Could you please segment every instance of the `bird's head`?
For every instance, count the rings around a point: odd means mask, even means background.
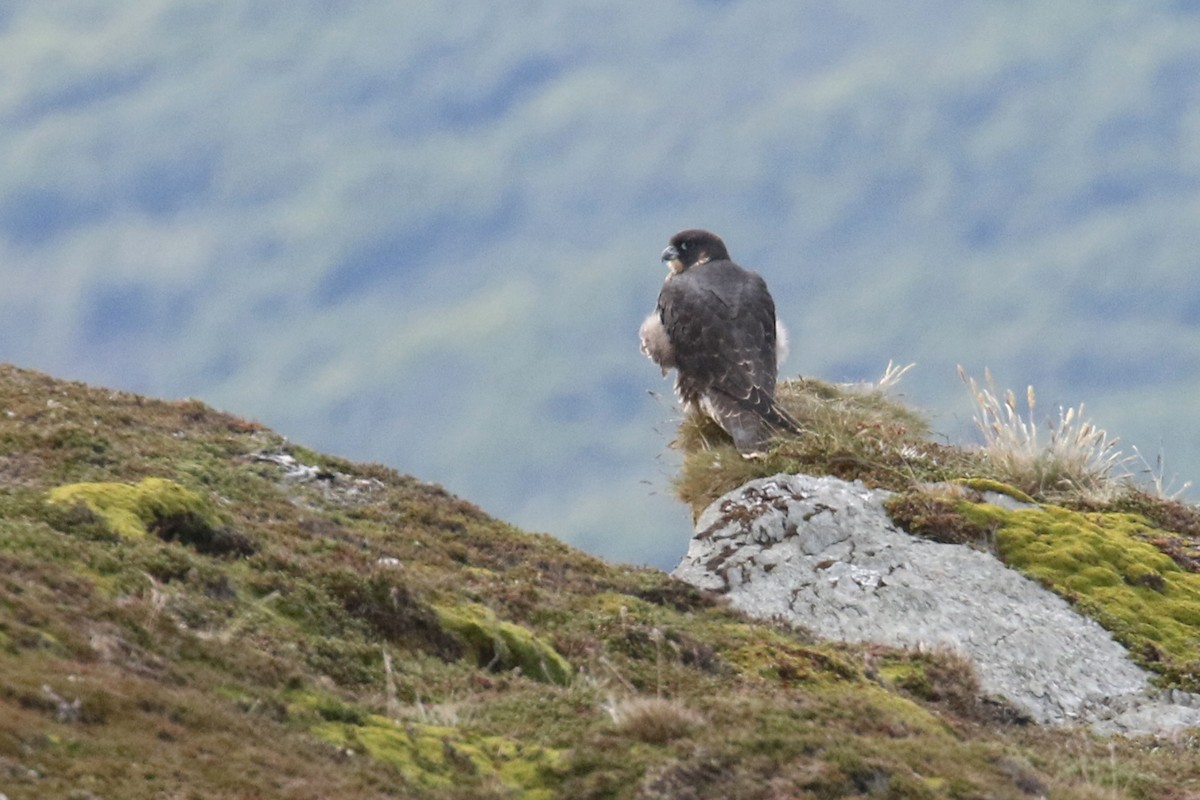
[[[666,262],[672,274],[678,274],[694,266],[713,260],[728,260],[729,256],[725,245],[719,236],[703,229],[688,229],[675,234],[670,240],[669,246],[662,253],[662,261]]]

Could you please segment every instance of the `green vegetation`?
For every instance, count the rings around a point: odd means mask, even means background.
[[[843,388],[804,378],[781,385],[778,398],[807,430],[801,438],[781,440],[764,460],[739,459],[723,433],[707,420],[691,418],[683,423],[678,441],[686,453],[678,490],[697,512],[721,494],[750,479],[782,472],[835,474],[898,492],[887,504],[893,518],[909,530],[941,541],[982,547],[1064,597],[1105,626],[1146,667],[1159,673],[1165,685],[1197,691],[1200,685],[1200,510],[1139,488],[1119,468],[1127,462],[1108,435],[1085,418],[1083,407],[1059,411],[1058,418],[1039,428],[1034,416],[1036,403],[1032,386],[1026,390],[1027,412],[1021,414],[1013,392],[996,392],[988,375],[986,389],[960,372],[977,406],[976,423],[985,440],[980,450],[945,447],[929,442],[927,427],[912,412],[887,397],[886,389],[898,372],[890,368],[880,386]],[[1010,511],[986,501],[990,491],[1030,506]]]
[[[984,389],[959,370],[976,406],[975,423],[985,442],[981,449],[954,447],[933,440],[926,420],[889,396],[889,392],[906,370],[890,366],[877,384],[841,386],[806,377],[780,383],[776,398],[805,428],[802,436],[781,438],[763,459],[741,459],[723,431],[704,416],[688,415],[682,422],[674,445],[684,452],[684,463],[675,488],[696,515],[719,496],[754,478],[780,473],[829,474],[900,492],[928,483],[951,482],[1008,493],[1017,498],[1104,509],[1137,506],[1147,514],[1195,517],[1195,512],[1156,491],[1153,495],[1137,487],[1123,469],[1131,460],[1116,450],[1116,441],[1084,417],[1084,407],[1060,410],[1058,418],[1039,426],[1035,420],[1035,396],[1032,386],[1026,390],[1027,411],[1022,416],[1013,392],[997,392],[987,375]]]
[[[228,526],[222,524],[209,503],[195,493],[170,480],[148,477],[135,485],[120,483],[78,483],[57,487],[46,493],[49,503],[71,506],[81,506],[84,516],[89,512],[100,518],[109,531],[123,537],[145,536],[152,533],[167,541],[177,540],[191,545],[200,552],[211,554],[249,555],[254,549],[252,543]]]
[[[1142,515],[1118,510],[1084,511],[1046,504],[1011,510],[989,503],[975,490],[943,485],[895,495],[887,504],[893,517],[911,531],[945,542],[967,544],[988,549],[1013,567],[1066,598],[1113,633],[1143,666],[1162,675],[1163,684],[1193,691],[1200,689],[1200,575],[1193,558],[1175,559],[1180,540],[1195,548],[1199,541],[1194,535],[1165,531]]]
[[[12,800],[37,797],[548,798],[987,797],[1179,797],[1196,790],[1194,742],[1103,742],[1077,732],[1039,730],[979,697],[971,670],[948,655],[816,642],[804,632],[746,619],[658,571],[610,565],[545,536],[521,532],[434,486],[375,465],[359,465],[298,448],[259,426],[193,402],[160,402],[0,366],[0,790]],[[313,468],[308,479],[288,478],[285,455]],[[1138,555],[1164,582],[1177,580],[1165,562]],[[1159,593],[1152,575],[1125,568],[1144,592]],[[1130,525],[1124,533],[1142,542],[1152,529]]]
[[[176,483],[158,478],[147,478],[136,485],[117,483],[89,483],[71,484],[54,488],[46,494],[51,502],[66,504],[81,503],[101,518],[113,532],[126,537],[145,536],[148,532],[148,526],[170,517],[190,514],[200,517],[208,516],[199,497]]]
[[[494,614],[488,607],[475,603],[450,608],[444,607],[436,609],[439,621],[443,628],[463,638],[478,666],[505,671],[519,670],[533,678],[562,685],[569,683],[571,676],[571,666],[564,658],[522,626],[497,620]]]
[[[1083,513],[1052,507],[1007,512],[986,504],[962,507],[962,512],[977,525],[994,527],[998,553],[1008,563],[1070,599],[1110,630],[1144,665],[1171,678],[1172,682],[1193,691],[1200,689],[1200,574],[1186,571],[1162,551],[1141,539],[1154,529],[1143,516],[1115,513]]]
[[[742,459],[727,436],[714,422],[700,415],[688,415],[681,423],[675,444],[685,453],[677,488],[680,497],[697,515],[716,498],[751,479],[782,473],[830,474],[847,479],[861,479],[870,485],[896,489],[920,481],[951,479],[966,474],[972,459],[962,451],[931,443],[928,425],[919,415],[888,397],[887,388],[905,371],[889,369],[879,386],[843,387],[806,377],[780,383],[776,398],[805,429],[801,436],[782,439],[761,459]]]

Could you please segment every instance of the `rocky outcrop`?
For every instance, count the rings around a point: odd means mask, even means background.
[[[1166,733],[1200,724],[1200,697],[1179,692],[1162,693],[1150,687],[1149,676],[1097,622],[1076,613],[1066,601],[1007,567],[993,555],[961,545],[943,544],[912,536],[893,525],[882,505],[888,493],[833,478],[783,474],[751,482],[718,499],[700,516],[688,553],[673,575],[700,588],[725,593],[734,607],[763,619],[779,617],[830,638],[905,646],[947,646],[973,661],[985,692],[1002,696],[1039,722],[1054,724],[1087,723],[1100,732]]]

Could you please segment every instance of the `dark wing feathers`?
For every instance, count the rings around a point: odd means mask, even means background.
[[[774,402],[776,378],[776,336],[774,303],[762,278],[727,260],[702,263],[668,279],[660,292],[658,307],[667,337],[672,344],[678,375],[677,385],[682,401],[702,408],[728,431],[741,451],[759,450],[776,431],[797,431],[796,423]]]

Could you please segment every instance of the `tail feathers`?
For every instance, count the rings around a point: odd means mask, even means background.
[[[735,446],[744,456],[764,451],[771,439],[781,434],[800,434],[801,429],[798,423],[780,406],[772,399],[764,394],[741,401],[722,392],[709,392],[701,398],[701,410],[715,421],[733,438]]]
[[[769,408],[762,416],[767,423],[777,433],[784,433],[798,435],[803,432],[800,425],[786,410],[775,401],[771,401]]]

